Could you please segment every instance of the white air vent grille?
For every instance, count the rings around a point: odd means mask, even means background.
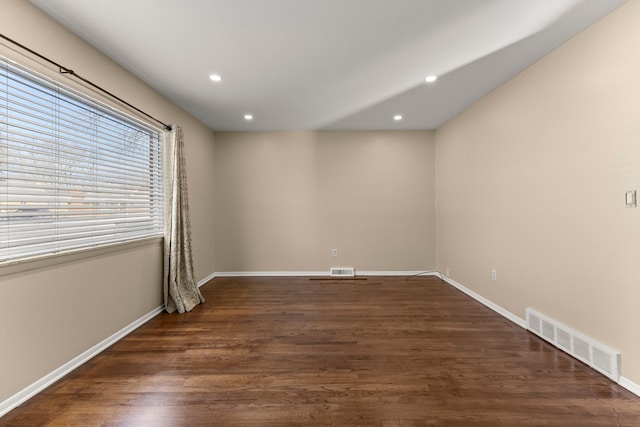
[[[553,344],[560,349],[575,357],[616,382],[620,380],[620,353],[615,351],[600,343],[573,330],[534,310],[526,308],[527,329]]]
[[[355,269],[351,267],[332,267],[330,270],[330,276],[333,277],[354,277],[355,275]]]
[[[527,313],[528,317],[528,325],[531,330],[538,334],[541,334],[541,323],[540,318],[531,313]]]
[[[554,324],[548,321],[543,319],[542,322],[542,333],[543,337],[550,341],[554,342],[555,340],[555,328]]]
[[[577,337],[573,337],[573,350],[576,356],[580,359],[587,363],[591,364],[589,344],[588,342]]]
[[[611,376],[614,368],[618,364],[614,360],[614,356],[606,351],[601,349],[594,345],[592,348],[593,356],[593,363],[596,368],[601,370],[606,375]]]
[[[564,330],[559,327],[556,327],[556,340],[558,345],[564,350],[568,352],[571,352],[571,334],[567,331]]]

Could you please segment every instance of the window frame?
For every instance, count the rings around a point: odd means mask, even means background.
[[[59,101],[66,102],[70,100],[79,103],[81,108],[86,107],[93,110],[98,120],[114,120],[124,126],[135,128],[144,136],[149,136],[148,174],[141,179],[148,181],[148,193],[142,192],[143,196],[148,197],[150,203],[143,205],[142,210],[148,209],[150,213],[147,219],[153,224],[148,227],[150,231],[131,236],[124,233],[119,238],[103,239],[95,237],[82,244],[56,246],[50,250],[16,256],[0,252],[0,276],[4,275],[7,266],[11,266],[10,272],[22,270],[14,266],[38,261],[38,265],[46,266],[59,261],[80,259],[86,256],[90,257],[142,244],[150,244],[162,239],[164,230],[164,198],[163,180],[164,176],[163,163],[165,130],[157,125],[137,118],[90,96],[83,90],[76,90],[56,79],[44,75],[0,54],[0,88],[0,149],[3,144],[7,150],[6,166],[0,173],[5,172],[7,185],[0,189],[0,220],[9,221],[9,168],[14,157],[9,154],[9,148],[16,143],[9,129],[11,128],[9,112],[14,110],[5,91],[8,74],[14,73],[22,77],[59,97]],[[9,251],[10,239],[0,241],[0,251]],[[60,222],[60,205],[55,205],[54,221]],[[57,112],[50,110],[50,117],[56,116]],[[57,117],[52,119],[52,123],[61,119]],[[95,144],[100,145],[101,141],[96,138]],[[59,157],[56,165],[62,164]],[[127,194],[124,187],[119,190]],[[127,159],[123,168],[126,169]],[[125,219],[122,224],[128,224]],[[5,194],[1,193],[6,188]]]

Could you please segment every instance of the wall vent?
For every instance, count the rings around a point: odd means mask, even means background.
[[[557,326],[556,327],[556,343],[565,351],[570,353],[572,348],[571,345],[571,333]]]
[[[330,270],[330,276],[333,277],[355,277],[355,269],[351,267],[332,267]]]
[[[583,335],[532,309],[526,308],[526,317],[527,329],[569,354],[616,382],[620,381],[620,353],[590,338]]]

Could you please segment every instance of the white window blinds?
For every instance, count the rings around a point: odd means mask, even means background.
[[[162,169],[160,131],[91,100],[0,57],[0,262],[76,249],[161,235],[163,231]]]

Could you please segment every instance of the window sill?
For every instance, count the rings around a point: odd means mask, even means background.
[[[116,243],[90,248],[85,248],[54,254],[49,254],[28,258],[3,262],[0,263],[0,277],[48,267],[87,259],[124,251],[139,247],[157,244],[161,244],[163,240],[163,236],[157,236],[125,242]]]

